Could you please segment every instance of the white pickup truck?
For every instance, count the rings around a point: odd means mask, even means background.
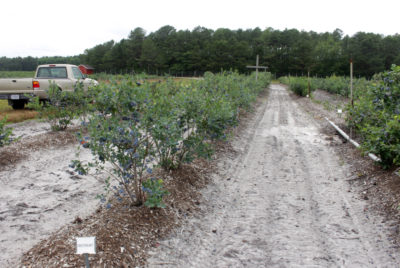
[[[36,73],[34,78],[14,78],[0,79],[0,99],[7,99],[9,104],[15,109],[23,109],[25,105],[29,100],[29,96],[38,96],[40,100],[46,100],[48,91],[51,83],[55,83],[60,90],[73,91],[77,83],[79,82],[83,83],[84,88],[86,89],[91,85],[98,85],[97,81],[86,77],[83,75],[77,66],[68,64],[48,64],[46,65],[39,65],[37,68]]]

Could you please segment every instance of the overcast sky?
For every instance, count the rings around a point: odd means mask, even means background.
[[[166,25],[170,25],[179,30],[193,30],[197,25],[212,29],[225,28],[234,29],[246,29],[258,27],[263,30],[269,27],[281,30],[295,28],[299,30],[322,32],[332,32],[337,28],[341,29],[345,34],[352,35],[359,31],[377,33],[385,35],[393,35],[400,32],[400,0],[273,0],[163,0],[109,0],[105,1],[97,0],[1,0],[0,5],[0,57],[51,56],[71,56],[81,54],[86,49],[110,40],[119,41],[123,38],[127,38],[131,30],[137,27],[141,27],[149,33],[153,32]]]

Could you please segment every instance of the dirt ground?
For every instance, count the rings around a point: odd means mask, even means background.
[[[368,201],[368,207],[365,208],[366,211],[371,211],[378,214],[383,218],[382,223],[388,228],[390,235],[388,239],[392,242],[394,248],[399,248],[400,242],[399,223],[400,225],[400,178],[397,167],[386,170],[382,169],[379,165],[366,156],[363,157],[359,150],[356,150],[352,144],[343,141],[343,144],[335,144],[334,148],[342,161],[348,164],[349,172],[351,175],[347,180],[350,186],[350,190],[364,200]],[[327,117],[338,125],[348,133],[353,133],[352,138],[360,142],[358,138],[345,124],[343,115],[338,114],[335,108],[343,107],[343,103],[348,103],[348,99],[345,99],[339,96],[333,96],[323,91],[318,91],[315,97],[316,101],[310,101],[307,99],[295,97],[300,106],[315,119],[320,126],[321,132],[329,135],[336,134],[324,118]],[[333,103],[328,110],[325,106],[322,110],[320,103],[325,103],[328,102]]]
[[[96,236],[97,254],[90,256],[91,267],[292,267],[300,266],[314,267],[398,267],[400,262],[398,250],[399,218],[397,207],[399,203],[400,181],[393,171],[383,171],[336,135],[335,131],[324,120],[325,115],[341,126],[345,121],[335,112],[345,100],[317,91],[313,100],[291,96],[281,85],[272,85],[269,94],[261,97],[254,113],[244,115],[230,142],[218,144],[216,155],[212,161],[199,160],[176,172],[167,173],[159,171],[156,176],[163,177],[170,194],[166,199],[167,208],[158,210],[128,207],[125,203],[114,203],[111,209],[101,208],[94,196],[101,191],[104,183],[89,176],[79,176],[71,171],[68,166],[71,160],[76,158],[77,144],[74,138],[74,130],[64,133],[49,132],[47,124],[35,122],[16,125],[15,132],[25,137],[13,145],[0,149],[0,180],[2,184],[0,196],[0,267],[84,267],[83,257],[76,254],[75,236]],[[88,160],[92,157],[87,150],[81,150],[79,158]]]
[[[74,130],[61,133],[50,132],[47,124],[38,122],[29,122],[15,125],[15,134],[22,136],[20,140],[12,145],[0,149],[0,180],[1,184],[0,193],[0,267],[15,267],[21,254],[49,235],[69,222],[73,221],[75,217],[85,217],[93,212],[98,203],[94,196],[103,189],[103,184],[94,178],[84,178],[74,173],[69,167],[72,159],[76,159],[77,145],[75,138]],[[81,151],[80,159],[91,159],[90,151]]]

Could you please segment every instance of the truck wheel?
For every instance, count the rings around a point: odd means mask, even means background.
[[[17,110],[24,109],[24,108],[26,101],[22,100],[12,100],[11,103],[12,108],[15,110]]]

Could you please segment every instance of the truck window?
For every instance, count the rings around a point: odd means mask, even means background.
[[[75,79],[84,79],[84,77],[79,69],[80,68],[74,67],[72,67],[72,69],[73,75]]]
[[[65,67],[40,67],[38,70],[37,77],[40,78],[67,78],[67,72]]]

